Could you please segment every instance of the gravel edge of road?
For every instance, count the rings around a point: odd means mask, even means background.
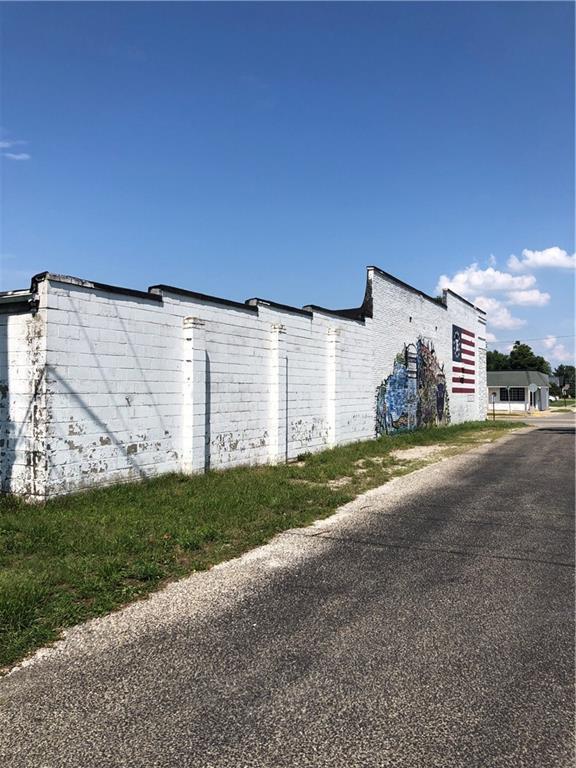
[[[269,542],[236,557],[167,584],[142,599],[128,604],[110,613],[64,629],[61,638],[46,646],[38,649],[16,664],[0,670],[0,684],[22,672],[45,662],[74,656],[78,653],[101,653],[108,644],[117,647],[119,642],[135,639],[142,630],[188,618],[200,621],[225,611],[263,579],[319,555],[319,546],[304,548],[302,539],[312,539],[319,545],[329,546],[331,541],[320,538],[320,534],[360,511],[370,507],[376,502],[392,503],[400,496],[404,499],[421,492],[428,483],[432,483],[457,464],[472,462],[476,456],[489,452],[493,446],[509,441],[517,435],[538,428],[533,425],[518,427],[489,443],[463,445],[461,453],[449,455],[436,454],[423,466],[419,463],[414,469],[362,494],[336,510],[329,516],[303,527],[287,530],[275,535]],[[230,576],[232,580],[233,590],[229,586]]]

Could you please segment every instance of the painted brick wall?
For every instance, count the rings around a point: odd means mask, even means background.
[[[44,376],[46,351],[45,346],[46,312],[42,306],[34,315],[25,310],[0,315],[0,490],[33,498],[44,493],[46,475],[45,446],[45,429],[47,417]]]
[[[433,340],[438,356],[450,370],[452,322],[478,332],[478,310],[449,294],[441,305],[375,269],[368,270],[368,292],[373,306],[363,305],[366,317],[350,318],[320,310],[300,310],[258,301],[246,306],[167,288],[150,289],[148,293],[115,289],[69,278],[46,277],[37,282],[39,309],[35,315],[0,315],[6,329],[2,336],[0,382],[10,379],[10,418],[4,421],[10,436],[10,456],[6,455],[2,486],[39,498],[88,487],[166,473],[282,461],[330,446],[374,437],[376,388],[389,373],[401,346],[423,336]],[[452,422],[483,417],[481,398],[451,403]],[[44,463],[30,472],[31,449]],[[31,404],[35,407],[35,427],[24,415]],[[13,436],[19,429],[22,433],[17,447]]]
[[[414,290],[408,290],[398,285],[398,282],[375,269],[369,269],[369,279],[372,283],[373,309],[373,334],[374,354],[373,385],[375,390],[392,371],[395,357],[401,352],[405,344],[415,344],[420,337],[431,342],[440,363],[444,366],[448,391],[451,424],[486,418],[486,404],[485,316],[463,299],[449,292],[445,295],[443,304]],[[476,348],[475,395],[452,394],[452,325],[463,327],[476,335]]]

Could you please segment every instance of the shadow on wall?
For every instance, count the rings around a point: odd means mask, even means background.
[[[0,314],[0,491],[8,492],[11,486],[14,456],[10,453],[10,435],[12,428],[10,417],[10,400],[8,366],[8,314]]]
[[[205,409],[204,432],[204,465],[205,471],[209,471],[211,459],[211,364],[208,352],[205,352]]]
[[[21,309],[14,309],[9,313],[0,313],[0,491],[4,493],[15,492],[33,496],[42,493],[44,457],[44,452],[38,449],[38,439],[41,441],[43,414],[40,395],[45,383],[45,367],[40,364],[40,342],[43,328],[27,306]],[[10,334],[12,324],[22,326],[13,328],[16,349],[11,351]],[[10,373],[10,355],[15,354],[12,377]],[[23,336],[26,340],[23,352]],[[17,472],[17,462],[20,466]]]
[[[287,463],[289,459],[289,383],[289,359],[287,354],[285,360],[285,391],[284,395],[285,399],[284,436],[284,459]]]
[[[107,425],[88,404],[84,398],[70,387],[67,381],[61,377],[55,368],[51,367],[48,372],[51,382],[60,384],[72,401],[82,409],[88,419],[98,426],[101,431],[98,441],[94,440],[94,448],[107,444],[116,446],[121,454],[125,457],[135,476],[145,478],[145,473],[131,454],[130,447],[119,441],[113,431],[109,429]],[[86,467],[81,473],[94,475],[107,471],[106,461],[92,461],[88,455]],[[72,430],[78,428],[71,424],[69,428],[69,435],[78,434]]]
[[[92,447],[88,446],[81,471],[82,478],[76,478],[81,481],[74,486],[83,486],[83,479],[109,473],[107,458],[98,458],[100,445],[113,445],[117,450],[117,454],[125,463],[125,467],[119,466],[118,471],[128,470],[132,477],[143,479],[147,474],[141,465],[138,455],[142,446],[149,446],[152,442],[145,431],[140,433],[137,427],[133,427],[131,413],[133,402],[141,399],[138,393],[124,393],[115,389],[114,369],[106,369],[101,363],[100,355],[96,349],[81,318],[80,310],[76,305],[73,310],[76,325],[80,330],[84,347],[88,349],[97,372],[97,380],[105,384],[105,392],[113,402],[114,395],[123,394],[126,401],[126,409],[115,404],[115,419],[122,425],[122,431],[131,435],[127,443],[119,439],[116,433],[119,425],[110,425],[100,417],[81,394],[74,390],[60,374],[55,366],[48,366],[48,378],[58,383],[75,404],[80,407],[84,415],[84,421],[89,420],[98,427],[101,433]],[[109,317],[118,323],[117,329],[122,335],[122,341],[125,345],[130,357],[133,361],[134,378],[145,386],[144,401],[154,412],[154,420],[169,435],[146,377],[146,373],[123,318],[115,307],[116,314]],[[74,426],[80,435],[85,427],[80,423]]]
[[[443,365],[438,361],[432,342],[419,338],[416,344],[407,344],[395,359],[392,372],[376,390],[376,435],[391,434],[437,425],[448,424],[450,420],[448,393]]]
[[[82,475],[92,475],[107,471],[106,462],[95,458],[102,445],[114,445],[134,477],[145,477],[135,454],[138,448],[138,435],[131,445],[123,444],[89,404],[83,396],[72,388],[66,379],[60,375],[57,366],[39,365],[40,335],[35,323],[35,317],[27,308],[0,314],[0,491],[28,496],[42,496],[44,492],[46,457],[43,444],[50,427],[41,397],[44,387],[49,392],[57,388],[82,410],[86,418],[96,424],[101,432],[91,453],[89,445],[83,456]],[[76,309],[76,325],[81,328],[83,339],[93,358],[100,380],[106,384],[106,393],[112,396],[113,390]],[[83,432],[83,425],[70,423],[66,443],[73,450],[83,451],[83,447],[74,445],[74,436]],[[142,374],[140,381],[146,381],[128,332],[124,326],[122,319],[118,317],[119,325],[124,334],[125,341]],[[13,336],[19,346],[14,350],[10,349],[11,325],[21,323],[24,329],[13,328]],[[130,429],[130,420],[118,408],[118,415],[125,429]],[[148,386],[147,401],[158,411]],[[22,358],[23,333],[26,340],[26,360]],[[18,354],[10,367],[10,355]],[[36,442],[41,446],[41,450],[35,447]],[[128,407],[131,400],[126,397]]]

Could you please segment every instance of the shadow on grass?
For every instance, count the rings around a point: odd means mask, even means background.
[[[192,476],[172,475],[55,498],[41,505],[29,505],[9,496],[0,499],[0,666],[10,664],[37,647],[57,638],[62,628],[108,612],[151,592],[166,580],[178,578],[236,556],[269,540],[274,534],[327,516],[362,492],[422,466],[422,461],[409,465],[391,455],[391,451],[423,445],[454,447],[477,444],[497,437],[523,424],[479,422],[426,430],[347,445],[304,457],[295,464],[238,468]],[[347,477],[343,484],[330,483]]]

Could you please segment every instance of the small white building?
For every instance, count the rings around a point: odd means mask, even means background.
[[[512,371],[488,371],[487,375],[489,412],[493,407],[496,412],[510,413],[515,412],[528,412],[532,410],[544,411],[549,409],[549,376],[537,371],[528,371],[514,370]]]

